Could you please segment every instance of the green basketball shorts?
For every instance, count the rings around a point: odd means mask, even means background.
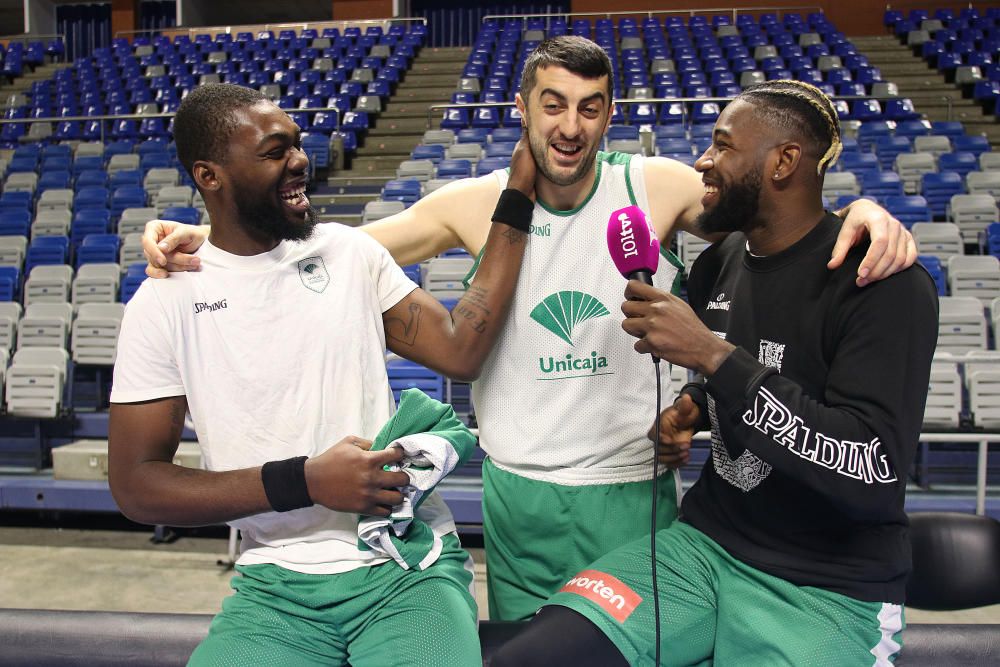
[[[890,665],[900,650],[904,619],[901,605],[861,601],[823,589],[798,586],[755,569],[734,558],[699,530],[679,521],[657,534],[657,567],[661,621],[661,665],[836,665],[840,667]],[[569,607],[586,616],[612,640],[631,665],[648,666],[654,663],[654,621],[649,538],[643,538],[612,552],[569,579],[549,603]]]
[[[236,593],[223,601],[222,611],[213,619],[208,636],[190,657],[190,666],[235,666],[258,665],[300,667],[315,665],[343,665],[349,662],[354,667],[383,667],[390,665],[465,667],[481,665],[476,603],[470,591],[473,577],[471,560],[454,534],[445,536],[443,552],[435,564],[423,571],[403,570],[393,561],[372,567],[362,567],[342,574],[316,575],[298,573],[273,565],[240,566],[231,583]]]
[[[488,458],[483,464],[483,525],[486,554],[490,620],[510,621],[527,619],[574,574],[599,557],[637,538],[649,535],[652,481],[601,485],[569,486],[533,480],[499,469]],[[669,473],[660,477],[658,489],[658,527],[667,527],[677,515],[677,487],[674,475]]]

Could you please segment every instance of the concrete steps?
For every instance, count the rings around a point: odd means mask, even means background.
[[[6,98],[7,94],[14,93],[29,93],[33,83],[51,78],[58,70],[64,69],[72,67],[72,63],[51,63],[36,67],[34,71],[26,71],[22,76],[15,79],[11,82],[4,81],[0,82],[0,98]]]
[[[916,110],[931,121],[959,120],[965,124],[967,132],[974,134],[984,134],[995,148],[1000,146],[1000,126],[992,114],[985,113],[981,105],[970,99],[964,98],[960,89],[952,83],[948,82],[943,74],[932,68],[919,56],[892,36],[850,38],[860,52],[866,55],[872,65],[880,68],[883,79],[897,84],[900,96],[911,99]]]
[[[427,128],[428,106],[449,102],[470,52],[470,48],[426,48],[421,50],[376,121],[351,161],[349,169],[336,172],[328,181],[329,185],[351,185],[354,179],[362,178],[364,183],[381,183],[394,177],[399,164],[407,159]],[[435,118],[432,126],[438,127]]]

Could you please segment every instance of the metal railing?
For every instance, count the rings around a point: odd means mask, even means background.
[[[487,15],[483,17],[482,21],[517,18],[525,19],[542,18],[585,18],[589,17],[610,18],[618,16],[625,17],[643,16],[648,17],[667,15],[683,15],[692,16],[704,14],[731,14],[734,24],[739,14],[774,12],[780,15],[786,12],[797,12],[806,11],[823,13],[823,8],[818,6],[781,6],[735,7],[673,9],[667,10],[644,10],[601,12],[578,12],[533,14]],[[619,26],[615,25],[616,31]]]
[[[687,103],[712,102],[723,104],[733,101],[734,97],[655,97],[653,98],[617,98],[613,100],[615,105],[627,106],[641,104],[685,103],[682,115],[682,119],[687,116]],[[466,109],[504,107],[516,106],[513,101],[482,103],[445,103],[428,106],[427,119],[427,127],[431,128],[434,113],[449,109]],[[834,95],[828,97],[832,100],[857,101],[855,100],[877,100],[908,99],[903,95]]]
[[[54,125],[64,122],[82,122],[101,121],[101,129],[100,142],[105,142],[105,121],[134,120],[139,121],[158,118],[173,118],[177,112],[159,112],[161,113],[137,114],[108,114],[85,116],[72,116],[25,118],[8,118],[0,119],[0,126],[12,124],[19,124],[48,123]],[[311,113],[322,112],[335,113],[336,121],[334,131],[340,131],[341,111],[337,109],[328,107],[308,107],[306,108],[282,109],[290,115],[296,113]],[[308,133],[309,129],[303,129],[303,133]]]
[[[116,38],[125,36],[162,34],[171,36],[187,34],[190,38],[200,34],[216,35],[220,33],[233,34],[240,32],[251,32],[291,30],[336,28],[341,29],[348,27],[380,26],[384,29],[396,24],[419,23],[426,25],[427,19],[421,18],[398,17],[393,18],[317,21],[281,23],[273,23],[251,24],[220,26],[211,26],[156,28],[118,31],[114,32]]]
[[[0,36],[0,42],[20,42],[25,43],[35,41],[41,41],[57,39],[65,41],[65,35],[57,33],[19,33],[21,34],[4,35]]]

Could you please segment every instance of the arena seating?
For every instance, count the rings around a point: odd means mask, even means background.
[[[1000,256],[1000,231],[996,203],[1000,190],[1000,158],[982,137],[967,135],[962,123],[923,121],[907,100],[890,98],[897,89],[823,14],[764,13],[680,17],[675,15],[570,22],[556,17],[495,20],[482,24],[451,99],[468,107],[449,110],[397,167],[397,178],[365,190],[379,193],[378,200],[349,207],[365,223],[400,211],[455,178],[484,175],[507,166],[521,130],[513,107],[475,107],[479,103],[510,103],[516,93],[524,59],[541,37],[559,34],[585,34],[604,47],[613,61],[615,97],[622,99],[603,148],[670,157],[691,164],[710,142],[712,124],[725,100],[752,82],[790,76],[813,82],[835,96],[845,131],[843,157],[827,178],[825,194],[832,208],[862,196],[877,200],[912,229],[941,296],[954,300],[971,295],[980,307],[952,314],[952,301],[943,301],[941,364],[949,365],[948,383],[932,382],[926,428],[968,430],[990,423],[982,414],[991,384],[972,378],[976,355],[996,350],[995,271],[984,258]],[[73,309],[61,347],[71,358],[53,419],[84,418],[86,427],[65,427],[54,445],[82,436],[102,437],[102,405],[95,414],[74,387],[82,382],[107,382],[113,350],[94,348],[93,336],[111,336],[115,314],[87,326],[95,304],[114,309],[127,302],[143,279],[140,233],[147,219],[160,215],[195,225],[205,220],[204,203],[177,162],[168,119],[153,115],[138,121],[57,121],[48,135],[41,120],[8,137],[2,136],[3,190],[0,194],[0,306],[0,345],[10,365],[19,346],[16,332],[30,305],[56,301]],[[365,137],[426,39],[426,28],[418,26],[270,33],[241,32],[112,41],[8,100],[7,116],[32,120],[79,114],[171,112],[185,92],[200,83],[221,80],[262,88],[306,130],[302,142],[313,163],[329,168],[337,151],[352,151]],[[389,371],[401,387],[424,374],[470,424],[476,424],[468,387],[392,361]],[[411,270],[415,280],[449,304],[460,295],[464,270],[439,271],[457,258],[448,256]],[[951,48],[949,21],[964,22],[980,52],[991,50],[999,16],[990,11],[935,19],[943,22],[942,43]],[[705,244],[691,235],[679,234],[676,251],[689,269]],[[700,446],[684,478],[693,481],[705,452]],[[969,481],[975,464],[966,451],[964,474],[955,479]],[[935,469],[931,450],[917,470]],[[692,103],[671,100],[682,95],[706,99]],[[935,388],[948,388],[947,399],[935,399]]]

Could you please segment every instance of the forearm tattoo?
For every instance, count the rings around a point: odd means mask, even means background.
[[[508,240],[509,245],[514,245],[524,243],[527,236],[527,234],[519,230],[513,228],[509,228],[501,234]]]
[[[385,319],[386,337],[410,347],[414,344],[418,331],[422,310],[420,305],[412,302],[408,307],[408,319],[406,322],[401,318],[393,317]]]
[[[472,284],[453,310],[453,322],[465,321],[477,333],[482,334],[485,330],[491,313],[487,305],[488,290]]]

